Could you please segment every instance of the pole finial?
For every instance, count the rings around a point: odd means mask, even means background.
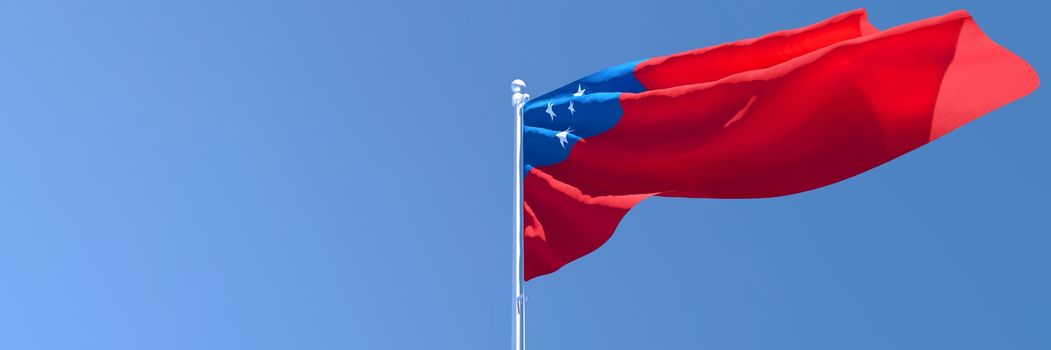
[[[520,79],[516,79],[511,82],[511,90],[513,93],[512,100],[512,104],[515,108],[518,113],[522,107],[523,108],[525,103],[529,100],[530,96],[523,91],[526,86],[524,81]]]

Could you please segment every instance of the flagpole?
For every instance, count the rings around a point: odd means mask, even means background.
[[[514,223],[513,284],[514,347],[515,350],[525,350],[525,300],[522,262],[523,262],[523,224],[522,220],[523,208],[522,190],[524,169],[523,164],[523,119],[522,114],[525,103],[529,100],[529,95],[524,92],[525,82],[517,78],[510,84],[513,93],[512,102],[515,109],[515,168]]]

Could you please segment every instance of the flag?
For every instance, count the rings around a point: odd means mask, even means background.
[[[707,198],[758,198],[788,195],[823,187],[862,173],[936,139],[978,117],[1033,92],[1040,82],[1035,70],[1022,59],[989,39],[965,10],[880,31],[868,22],[865,10],[855,10],[803,28],[773,33],[762,37],[627,63],[599,71],[530,101],[523,111],[524,172],[524,269],[526,280],[550,273],[598,248],[610,238],[621,219],[634,205],[652,196]]]

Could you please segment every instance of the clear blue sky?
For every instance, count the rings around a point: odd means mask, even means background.
[[[508,84],[514,77],[526,80],[534,96],[596,70],[627,61],[725,42],[804,25],[856,7],[868,7],[872,22],[882,29],[966,7],[993,38],[1049,76],[1048,6],[1038,1],[721,1],[534,1],[512,2],[204,1],[36,1],[0,3],[0,349],[500,349],[510,347],[512,120]],[[1051,228],[1049,224],[1051,107],[1045,88],[917,151],[854,179],[796,196],[763,200],[649,199],[631,212],[608,245],[557,273],[528,283],[530,349],[1051,349]]]

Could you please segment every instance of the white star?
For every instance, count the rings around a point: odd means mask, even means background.
[[[571,114],[575,115],[575,110],[574,105],[572,100],[571,99],[568,108],[568,109],[571,113]]]
[[[561,145],[565,150],[565,148],[566,144],[570,141],[567,140],[568,134],[574,130],[567,128],[566,130],[558,133],[556,133],[556,137],[558,138]]]
[[[578,86],[578,91],[572,94],[573,96],[578,97],[583,95],[586,89],[583,89],[581,85],[579,83]]]
[[[549,103],[546,110],[546,113],[550,115],[552,122],[556,116],[556,115],[553,111],[552,106],[553,108],[553,103]]]

